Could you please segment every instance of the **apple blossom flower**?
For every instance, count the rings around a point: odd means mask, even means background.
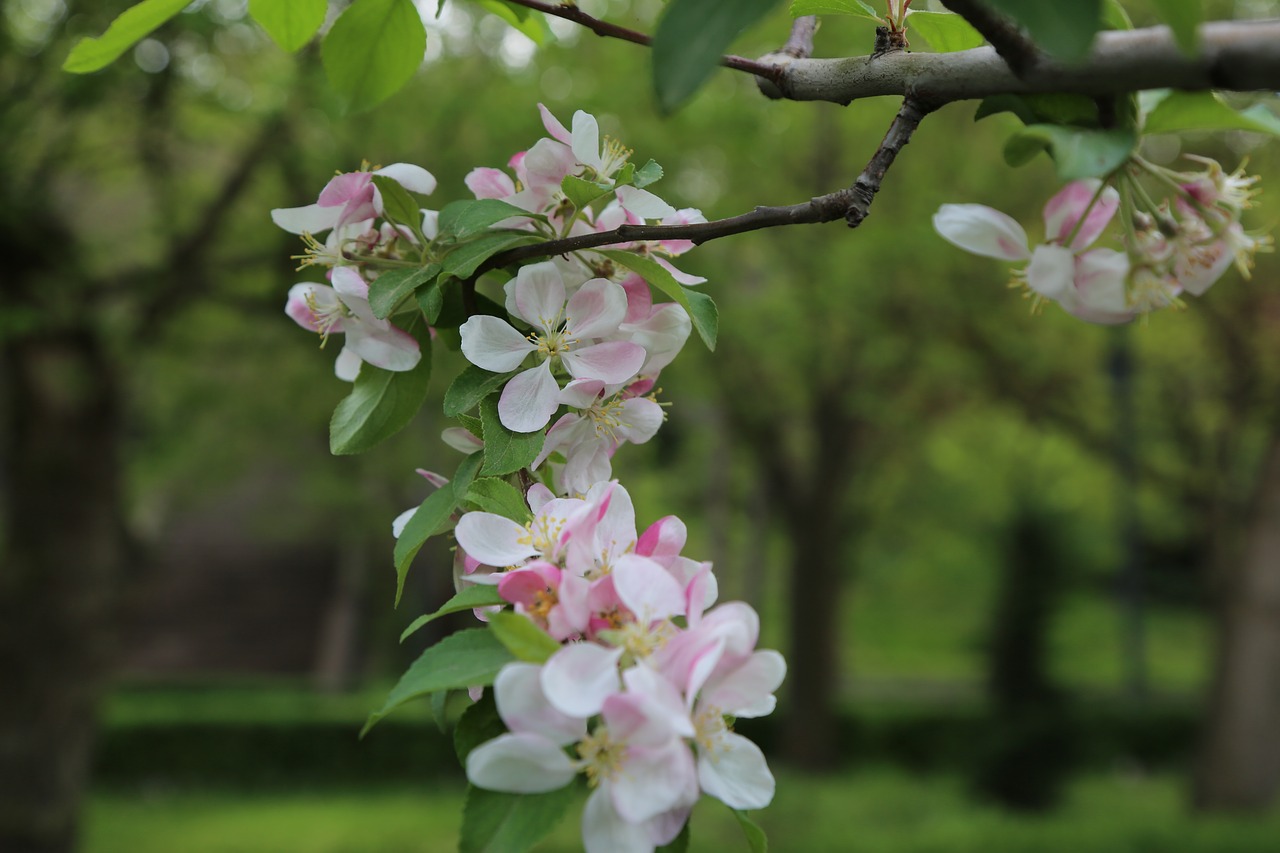
[[[422,194],[430,194],[436,188],[436,179],[427,170],[413,164],[398,163],[372,171],[359,171],[340,174],[329,181],[321,192],[316,203],[302,207],[274,209],[271,213],[274,224],[293,234],[317,234],[332,228],[339,228],[373,219],[383,213],[381,193],[372,181],[374,175],[389,177],[408,190]]]

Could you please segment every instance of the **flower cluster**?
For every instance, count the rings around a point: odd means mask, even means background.
[[[543,485],[532,486],[527,497],[534,516],[525,526],[490,512],[463,514],[455,531],[459,545],[471,560],[504,571],[482,570],[470,576],[474,581],[496,583],[501,596],[563,646],[543,664],[513,663],[504,668],[493,685],[498,712],[510,732],[477,747],[467,758],[468,780],[480,787],[517,794],[556,790],[583,773],[593,788],[581,825],[588,853],[653,849],[674,839],[703,791],[738,809],[762,808],[771,801],[775,784],[759,748],[730,729],[725,717],[755,717],[770,713],[786,667],[778,652],[755,650],[759,621],[751,607],[734,601],[708,610],[718,594],[710,565],[684,557],[685,525],[673,515],[659,520],[638,536],[631,497],[615,482],[595,484],[584,498],[556,498]]]
[[[1228,175],[1216,161],[1195,157],[1205,168],[1199,172],[1176,172],[1135,157],[1106,182],[1094,179],[1071,182],[1053,197],[1044,207],[1045,241],[1032,249],[1020,224],[1000,211],[978,204],[946,204],[934,215],[933,225],[942,237],[968,252],[1012,262],[1028,262],[1015,273],[1015,282],[1029,290],[1037,306],[1046,301],[1056,302],[1067,312],[1086,321],[1103,324],[1123,323],[1158,309],[1181,306],[1181,294],[1203,295],[1233,263],[1247,279],[1256,253],[1271,250],[1271,238],[1248,234],[1241,225],[1241,213],[1249,207],[1257,178],[1244,175],[1242,168]],[[1123,250],[1094,247],[1119,212]],[[1143,180],[1151,180],[1168,192],[1156,201]]]

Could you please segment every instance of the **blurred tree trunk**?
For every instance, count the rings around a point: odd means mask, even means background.
[[[1273,440],[1265,460],[1246,526],[1242,559],[1235,559],[1234,549],[1224,548],[1217,570],[1217,657],[1194,793],[1194,806],[1209,811],[1266,809],[1280,784],[1280,698],[1280,440]]]
[[[5,418],[3,457],[4,527],[0,558],[0,672],[5,672],[4,699],[0,703],[0,849],[9,853],[50,853],[75,849],[79,811],[92,749],[96,709],[112,648],[111,619],[125,550],[118,460],[119,396],[109,357],[97,336],[83,327],[13,336],[0,348],[0,406]]]

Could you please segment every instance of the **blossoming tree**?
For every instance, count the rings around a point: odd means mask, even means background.
[[[736,810],[753,850],[765,844],[744,811],[768,806],[775,783],[760,749],[732,730],[733,719],[770,714],[787,667],[777,652],[757,649],[759,617],[742,602],[721,602],[712,565],[684,554],[686,526],[672,515],[638,528],[630,495],[612,475],[612,457],[626,444],[648,442],[664,423],[658,378],[692,336],[714,350],[719,316],[704,280],[679,270],[677,259],[703,242],[767,227],[866,219],[889,169],[930,112],[956,100],[980,100],[979,116],[1012,111],[1024,124],[1003,150],[1013,167],[1046,152],[1064,184],[1045,204],[1043,239],[1033,244],[1021,224],[985,204],[943,203],[933,221],[941,238],[966,251],[1020,266],[1012,275],[1036,309],[1051,302],[1086,323],[1117,324],[1188,303],[1236,267],[1247,278],[1255,254],[1272,246],[1242,223],[1258,178],[1200,157],[1177,169],[1152,163],[1139,152],[1144,135],[1197,129],[1280,134],[1280,121],[1264,105],[1238,110],[1214,92],[1280,88],[1280,23],[1203,22],[1198,1],[1156,2],[1166,26],[1135,29],[1118,1],[1045,4],[1036,0],[945,0],[940,10],[911,9],[912,1],[794,0],[795,23],[783,48],[757,61],[721,54],[739,32],[772,10],[773,0],[672,0],[652,37],[561,2],[480,0],[516,28],[537,28],[545,15],[573,21],[600,35],[652,46],[657,104],[675,110],[719,64],[754,76],[768,97],[846,103],[878,95],[901,95],[903,104],[865,168],[849,185],[799,203],[709,221],[698,209],[676,210],[653,191],[664,170],[601,133],[594,117],[578,110],[567,125],[539,104],[544,135],[513,155],[504,170],[481,163],[439,204],[436,178],[420,164],[365,165],[329,180],[312,204],[273,210],[274,224],[301,237],[305,278],[287,293],[286,314],[325,340],[342,335],[334,373],[353,386],[330,422],[334,454],[364,453],[408,425],[425,401],[435,347],[458,349],[469,364],[448,384],[443,412],[457,421],[441,438],[463,456],[452,473],[422,472],[435,491],[394,521],[394,563],[401,589],[415,555],[432,535],[455,539],[455,596],[409,626],[406,635],[444,614],[472,611],[479,624],[429,647],[370,718],[365,730],[409,700],[427,696],[440,714],[450,693],[469,695],[454,737],[471,786],[464,818],[463,849],[521,850],[534,845],[570,807],[577,783],[591,789],[580,819],[584,844],[593,853],[685,848],[689,812],[704,793]],[[421,59],[425,34],[411,0],[354,0],[327,28],[321,50],[333,86],[356,108],[369,108],[409,80]],[[101,67],[187,4],[176,0],[145,0],[70,54],[66,68],[83,73]],[[253,0],[250,12],[285,49],[298,49],[325,24],[326,0]],[[877,22],[877,38],[868,56],[810,59],[820,15],[854,15]],[[796,670],[797,691],[832,674],[804,665]]]

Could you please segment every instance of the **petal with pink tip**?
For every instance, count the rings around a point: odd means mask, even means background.
[[[645,361],[646,352],[640,345],[627,341],[607,341],[602,343],[568,351],[561,355],[561,359],[569,373],[576,378],[597,379],[607,384],[622,384],[635,376]]]
[[[334,268],[332,272],[331,282],[336,292],[345,297],[343,301],[350,305],[349,299],[367,302],[368,298],[368,284],[355,268],[343,266]]]
[[[660,747],[632,747],[628,749],[622,772],[610,780],[609,789],[613,805],[624,819],[634,823],[646,821],[676,806],[688,788],[687,779],[696,776],[697,770],[691,750],[682,740],[673,739]]]
[[[1125,285],[1130,271],[1130,263],[1127,253],[1106,249],[1096,249],[1079,255],[1076,259],[1074,284],[1076,297],[1082,307],[1088,310],[1117,315],[1128,315],[1127,320],[1134,316],[1129,306]]]
[[[565,287],[563,277],[552,262],[542,262],[521,267],[510,292],[516,315],[547,333],[557,332],[561,324],[565,307]]]
[[[648,319],[635,324],[628,323],[620,327],[620,332],[645,349],[647,356],[639,372],[642,376],[653,376],[670,364],[679,353],[690,336],[692,325],[688,313],[677,303],[664,303],[655,307]]]
[[[653,853],[655,845],[651,840],[644,824],[628,822],[619,815],[613,805],[607,786],[599,786],[591,793],[584,808],[581,827],[585,853]]]
[[[625,210],[647,220],[658,219],[675,215],[676,209],[658,196],[646,190],[630,186],[623,186],[616,191],[617,199]]]
[[[1116,213],[1120,203],[1119,193],[1108,185],[1090,209],[1089,206],[1102,183],[1097,179],[1072,181],[1050,199],[1043,211],[1047,240],[1062,244],[1080,220],[1086,209],[1090,210],[1069,248],[1079,251],[1090,245],[1100,236]]]
[[[331,179],[322,190],[318,199],[318,204],[323,207],[343,207],[353,200],[358,200],[366,196],[371,197],[370,188],[370,174],[366,172],[351,172],[340,174]]]
[[[692,274],[686,273],[679,269],[666,258],[659,256],[655,256],[654,259],[658,264],[668,271],[677,282],[686,286],[693,286],[704,283],[708,280],[704,277]]]
[[[541,675],[542,688],[549,702],[556,708],[569,716],[586,718],[599,714],[607,698],[619,692],[621,687],[617,666],[624,649],[610,649],[593,643],[579,642],[565,647],[551,656],[543,667]]]
[[[396,372],[408,371],[416,367],[421,358],[420,348],[417,340],[411,335],[389,324],[385,326],[369,326],[362,324],[350,324],[347,333],[347,347],[354,351],[363,361],[385,370]]]
[[[540,102],[538,106],[543,125],[552,138],[566,145],[570,144],[572,140],[571,134],[555,116]]]
[[[620,285],[602,278],[595,278],[584,283],[569,299],[565,309],[566,323],[566,332],[576,339],[581,340],[603,337],[614,334],[625,317],[627,309],[627,293]]]
[[[494,681],[494,695],[500,717],[512,733],[527,733],[539,735],[560,746],[568,745],[582,739],[587,733],[586,719],[563,714],[548,703],[541,687],[540,676],[541,666],[527,663],[513,663],[503,667]]]
[[[504,734],[473,749],[466,759],[467,778],[475,786],[489,790],[523,794],[547,792],[564,787],[576,776],[577,770],[563,750],[550,740],[535,734]]]
[[[271,211],[271,217],[274,224],[290,233],[297,234],[309,233],[317,234],[334,227],[339,217],[339,212],[332,208],[321,207],[318,203],[301,207],[276,209]]]
[[[468,455],[477,451],[483,449],[483,441],[466,429],[459,427],[449,427],[442,431],[441,436],[442,441],[451,448]]]
[[[322,332],[321,320],[312,309],[313,305],[322,312],[335,308],[339,301],[334,290],[326,285],[310,283],[300,283],[292,286],[287,297],[285,313],[301,327],[314,332]],[[339,317],[327,327],[330,333],[339,333],[343,331],[342,321]]]
[[[460,327],[462,353],[470,362],[486,370],[498,373],[505,373],[517,369],[528,354],[535,351],[537,347],[504,320],[488,315],[474,315]]]
[[[740,717],[760,716],[754,709],[771,706],[767,701],[782,683],[786,674],[786,664],[781,654],[773,650],[756,651],[740,666],[714,679],[703,687],[700,702],[718,709],[724,713]]]
[[[498,410],[500,421],[507,429],[521,433],[535,432],[545,427],[558,407],[557,397],[559,392],[559,386],[551,371],[550,361],[545,361],[540,365],[518,374],[507,382],[499,399]]]
[[[636,323],[648,319],[652,311],[652,292],[646,281],[636,274],[630,274],[620,284],[626,293],[628,302],[627,311],[623,322],[630,323]]]
[[[625,554],[616,561],[613,568],[614,583],[618,596],[643,624],[685,613],[684,588],[661,565],[650,559],[633,554]]]
[[[700,750],[697,762],[698,779],[702,790],[735,809],[759,809],[770,805],[775,791],[775,780],[759,747],[746,738],[731,732],[719,735],[712,750]]]
[[[498,567],[520,565],[539,553],[532,546],[528,530],[523,526],[500,515],[484,512],[470,512],[463,515],[456,526],[455,535],[460,546],[466,554],[483,564]]]
[[[525,192],[538,190],[557,191],[566,176],[579,170],[573,154],[567,146],[557,141],[543,138],[536,143],[528,150],[522,162],[528,180]]]
[[[478,167],[469,172],[464,180],[465,185],[471,190],[477,199],[503,199],[515,194],[516,190],[513,180],[506,173],[498,169],[486,167]]]
[[[983,205],[973,204],[943,204],[933,218],[934,228],[945,240],[966,251],[976,254],[1008,261],[1027,260],[1030,256],[1025,229],[1008,215]]]

